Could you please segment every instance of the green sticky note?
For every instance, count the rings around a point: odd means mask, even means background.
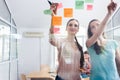
[[[44,10],[44,14],[46,14],[51,15],[52,13],[52,12],[49,8],[48,10]]]
[[[85,3],[93,3],[95,1],[93,0],[85,0]]]
[[[78,0],[76,0],[75,3],[75,8],[78,9],[84,9],[84,1]]]

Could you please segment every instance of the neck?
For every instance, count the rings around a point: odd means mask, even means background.
[[[68,41],[74,42],[75,36],[72,35],[68,35],[67,38]]]

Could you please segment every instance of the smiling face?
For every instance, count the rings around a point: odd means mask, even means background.
[[[100,22],[98,21],[94,21],[90,23],[90,26],[89,26],[92,33],[93,35],[95,33],[99,26]]]
[[[100,22],[99,20],[95,19],[94,19],[90,21],[88,27],[87,34],[89,39],[94,33],[95,33],[99,26]]]
[[[75,35],[79,30],[79,24],[77,20],[73,19],[69,21],[68,21],[66,29],[68,33],[68,34]]]

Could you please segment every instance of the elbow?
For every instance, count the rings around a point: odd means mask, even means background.
[[[88,49],[91,45],[91,44],[89,40],[87,40],[86,42],[86,46]]]
[[[51,40],[49,42],[51,45],[55,46],[55,42]]]

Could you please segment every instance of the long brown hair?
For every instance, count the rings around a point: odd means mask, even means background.
[[[84,64],[84,56],[82,46],[79,44],[77,39],[75,35],[75,38],[77,45],[78,48],[81,53],[80,63],[80,67],[83,68]]]
[[[94,45],[93,43],[94,49],[97,55],[98,54],[99,55],[102,51],[102,47],[98,45],[98,43],[96,41]],[[94,19],[89,22],[87,33],[89,39],[93,34],[91,31],[90,24],[95,21],[99,21],[96,19]],[[102,35],[104,36],[104,32]]]
[[[75,35],[75,37],[76,43],[78,48],[81,53],[80,63],[80,67],[83,68],[84,64],[84,58],[82,46],[80,45],[76,37]],[[79,21],[76,19],[73,18],[71,19],[67,22],[67,27],[69,23],[69,22],[75,20],[78,24],[78,28],[79,26]]]

